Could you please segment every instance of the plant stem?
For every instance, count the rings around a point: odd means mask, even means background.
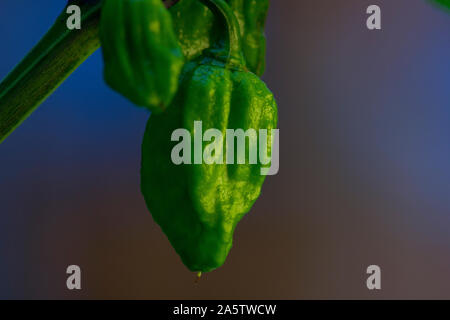
[[[43,38],[32,50],[0,84],[0,143],[30,115],[65,79],[89,56],[99,48],[100,44],[98,37],[98,26],[101,5],[99,1],[81,5],[82,19],[82,30],[69,30],[66,25],[67,16],[66,7],[54,24]]]
[[[98,35],[102,0],[71,0],[56,20],[54,24],[42,39],[0,84],[0,144],[10,134],[86,59],[100,47],[100,43]],[[66,12],[67,6],[77,4],[81,10],[81,30],[69,30],[65,24],[69,16]],[[180,0],[169,0],[165,1],[167,9]]]

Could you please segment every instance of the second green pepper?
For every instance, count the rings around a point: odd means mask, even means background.
[[[100,35],[105,66],[104,71],[104,77],[107,84],[137,105],[146,107],[152,111],[158,113],[164,111],[170,103],[178,88],[178,78],[184,63],[184,58],[174,32],[171,17],[161,0],[104,0],[102,11],[100,30]]]

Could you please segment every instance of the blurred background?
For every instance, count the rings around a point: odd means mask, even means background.
[[[0,298],[119,299],[311,299],[450,298],[450,15],[421,0],[321,0],[272,1],[267,27],[268,61],[264,78],[278,99],[281,146],[279,175],[267,178],[261,197],[237,228],[234,245],[224,267],[205,275],[196,286],[193,274],[186,269],[147,210],[139,189],[140,147],[148,113],[135,107],[107,87],[102,80],[102,59],[99,51],[90,58],[18,129],[0,145]],[[64,7],[65,1],[1,0],[0,5],[0,78],[4,77],[44,34]],[[369,31],[366,27],[366,7],[376,3],[382,8],[382,31]],[[73,263],[82,268],[82,291],[66,290],[66,267]],[[366,287],[366,268],[372,264],[380,265],[382,273],[382,291],[369,291]]]

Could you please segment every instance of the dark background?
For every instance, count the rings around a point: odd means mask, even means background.
[[[196,286],[194,276],[184,266],[147,210],[139,189],[140,144],[149,113],[135,107],[107,87],[102,80],[102,64],[100,51],[93,55],[18,129],[0,147],[0,298],[147,298],[166,299],[227,298],[239,299],[368,298],[450,298],[450,15],[421,0],[321,0],[272,1],[267,27],[268,45],[267,71],[264,78],[278,99],[281,142],[279,175],[266,179],[261,198],[237,228],[234,245],[224,267],[205,275]],[[4,77],[42,36],[62,9],[66,1],[1,0],[0,5],[0,78]],[[70,263],[82,267],[82,291],[67,291],[65,269]],[[382,272],[382,291],[367,291],[365,269],[372,264],[380,265]],[[369,31],[366,27],[366,7],[377,3],[382,9],[382,31]]]

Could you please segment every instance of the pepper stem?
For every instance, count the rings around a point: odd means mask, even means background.
[[[240,28],[239,23],[234,13],[228,4],[223,0],[200,0],[203,4],[209,8],[214,14],[217,17],[224,19],[224,23],[226,24],[226,29],[228,36],[228,40],[227,53],[225,58],[227,66],[245,67],[245,61],[243,58],[241,44]]]
[[[81,4],[83,29],[80,31],[76,30],[72,31],[67,29],[66,22],[67,17],[66,10],[67,6],[45,36],[22,61],[0,84],[0,143],[35,110],[38,105],[43,101],[89,56],[100,46],[97,35],[98,31],[98,20],[100,16],[101,1],[96,1],[85,5]]]

